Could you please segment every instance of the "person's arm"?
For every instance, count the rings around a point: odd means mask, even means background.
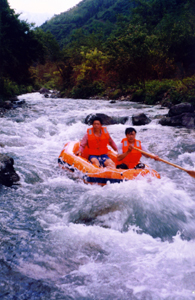
[[[141,148],[143,151],[148,152],[148,149],[142,144],[141,143]],[[149,156],[145,154],[142,154],[144,157],[149,158]]]
[[[85,148],[88,143],[88,136],[86,133],[85,135],[81,141],[80,144],[78,151],[77,150],[76,155],[80,155],[78,156],[82,155],[83,152]]]
[[[122,143],[121,142],[120,152],[118,152],[117,160],[120,161],[123,159],[132,151],[133,147],[132,145],[129,145],[128,150],[126,152],[122,153],[121,154],[122,150],[121,152],[122,147]]]
[[[116,152],[118,150],[116,145],[112,138],[111,138],[109,134],[109,144]]]

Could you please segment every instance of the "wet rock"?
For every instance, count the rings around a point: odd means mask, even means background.
[[[84,121],[85,124],[91,125],[94,117],[100,117],[102,119],[103,125],[107,125],[120,124],[125,124],[128,119],[127,115],[126,117],[111,117],[107,115],[99,113],[95,114],[91,114],[86,117]]]
[[[39,90],[40,95],[41,94],[50,94],[50,91],[47,89],[43,87]]]
[[[13,96],[8,99],[12,102],[12,103],[20,101],[19,100],[17,96]]]
[[[55,98],[53,99],[59,98],[61,97],[61,93],[59,91],[55,90],[51,91],[45,88],[41,88],[39,91],[39,93],[44,95],[45,98]]]
[[[168,113],[168,116],[164,116],[158,123],[164,126],[171,126],[175,127],[179,126],[184,127],[191,129],[194,129],[195,127],[195,114],[193,105],[192,105],[189,103],[181,103],[177,105],[171,107]]]
[[[145,125],[150,123],[151,121],[144,113],[140,113],[142,114],[134,115],[132,117],[132,121],[133,125],[137,125],[137,126],[141,125]]]
[[[14,164],[14,159],[4,154],[0,154],[0,184],[4,185],[8,187],[12,186],[12,185],[20,180],[20,178],[18,174],[16,172],[13,166]]]
[[[189,103],[182,103],[175,105],[171,107],[168,113],[169,118],[170,117],[180,115],[184,113],[193,113],[194,111],[194,107]]]
[[[185,113],[183,114],[182,115],[182,126],[183,126],[190,129],[195,128],[195,113]]]
[[[195,113],[184,113],[176,116],[170,117],[168,116],[167,118],[166,116],[162,118],[159,122],[160,124],[166,126],[164,125],[176,127],[178,126],[185,127],[191,129],[195,128]]]
[[[8,100],[4,101],[0,99],[0,116],[3,116],[6,111],[12,109],[19,107],[26,103],[24,99],[21,100],[19,99],[15,96],[12,97]]]
[[[22,100],[18,99],[18,101],[15,102],[15,105],[16,107],[24,105],[26,102],[24,99],[20,99]]]
[[[13,105],[11,101],[8,100],[4,102],[4,107],[5,109],[9,109],[13,108]]]
[[[61,93],[59,91],[56,90],[52,91],[52,92],[50,96],[50,98],[55,98],[53,99],[60,98],[61,98]]]

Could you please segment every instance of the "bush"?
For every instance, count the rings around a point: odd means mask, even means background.
[[[88,99],[88,98],[96,95],[100,95],[104,90],[105,89],[104,84],[103,82],[95,81],[94,82],[89,84],[85,83],[86,84],[80,82],[79,85],[74,86],[70,94],[72,98]]]
[[[12,80],[6,79],[4,81],[4,85],[3,87],[4,89],[3,93],[5,98],[12,97],[10,96],[18,95],[20,92],[19,86],[14,82],[10,81]]]
[[[132,96],[131,101],[136,102],[145,102],[146,97],[146,93],[144,89],[139,89],[135,91]]]
[[[194,104],[195,102],[195,77],[190,77],[192,78],[186,78],[183,80],[171,80],[173,79],[168,80],[168,79],[161,81],[155,80],[146,82],[145,86],[146,87],[142,89],[138,87],[132,96],[132,101],[139,102],[143,102],[146,104],[153,105],[161,101],[166,98],[173,104],[178,104],[182,102],[188,102]]]
[[[2,94],[3,99],[8,99],[13,96],[32,92],[33,88],[33,86],[18,85],[18,84],[14,82],[9,79],[4,79],[3,82],[3,96]]]
[[[115,100],[122,96],[122,93],[121,89],[113,89],[109,92],[108,93],[108,97],[111,99]]]

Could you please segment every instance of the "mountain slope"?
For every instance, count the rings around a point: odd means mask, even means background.
[[[70,36],[78,29],[83,29],[86,34],[94,32],[102,32],[103,36],[109,36],[115,26],[117,19],[118,15],[130,17],[130,10],[133,5],[131,1],[127,0],[83,0],[77,5],[73,8],[68,11],[55,16],[50,20],[44,23],[41,27],[44,31],[49,30],[55,37],[62,47],[70,42]]]

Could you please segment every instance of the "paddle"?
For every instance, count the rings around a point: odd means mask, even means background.
[[[170,165],[175,167],[188,173],[191,177],[195,178],[195,171],[191,170],[187,170],[177,165],[163,159],[159,158],[158,160]],[[152,158],[155,158],[155,155],[153,155],[142,150],[135,147],[132,148]]]

